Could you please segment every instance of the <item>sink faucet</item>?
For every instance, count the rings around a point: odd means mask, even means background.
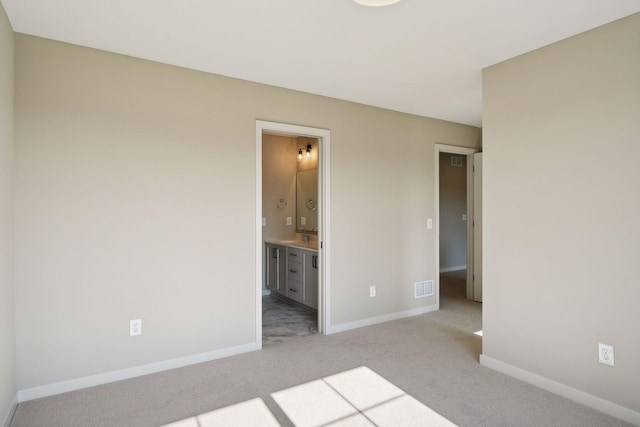
[[[302,238],[302,242],[306,243],[305,244],[305,246],[308,245],[309,241],[309,236],[303,229],[301,240]]]

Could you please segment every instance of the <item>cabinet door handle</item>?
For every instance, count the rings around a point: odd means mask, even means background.
[[[289,256],[296,257],[297,257],[297,254],[293,253],[289,253]]]
[[[313,268],[317,269],[318,267],[317,263],[318,257],[316,256],[312,256],[312,268]]]
[[[290,269],[289,271],[293,273],[296,273],[298,271],[294,269]]]
[[[290,288],[289,291],[293,292],[297,292],[297,289],[294,289]]]
[[[274,258],[278,258],[278,248],[273,248],[272,251],[272,257]]]

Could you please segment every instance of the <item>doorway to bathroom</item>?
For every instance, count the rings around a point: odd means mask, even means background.
[[[329,285],[328,229],[329,175],[328,155],[330,134],[328,130],[272,122],[256,121],[256,342],[260,346],[318,332],[325,333],[328,325]]]

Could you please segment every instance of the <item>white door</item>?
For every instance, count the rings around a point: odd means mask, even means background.
[[[473,201],[474,223],[473,231],[474,235],[473,242],[474,242],[473,273],[473,298],[475,301],[482,302],[482,153],[475,153],[473,156],[473,184],[474,188]]]

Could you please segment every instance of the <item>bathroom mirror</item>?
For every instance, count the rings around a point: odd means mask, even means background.
[[[297,172],[296,193],[296,207],[297,231],[318,232],[318,180],[317,169],[308,170]]]

